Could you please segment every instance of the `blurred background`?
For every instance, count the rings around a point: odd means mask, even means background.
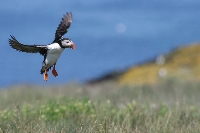
[[[0,2],[0,15],[1,19],[0,24],[0,40],[1,44],[0,53],[0,63],[1,67],[0,72],[0,87],[25,83],[32,84],[48,85],[55,84],[65,84],[74,81],[82,83],[86,81],[116,70],[124,70],[129,67],[137,65],[153,59],[159,55],[169,52],[175,48],[200,41],[200,21],[199,17],[200,11],[200,1],[196,0],[161,0],[163,1],[151,0],[146,1],[142,0],[103,0],[99,1],[83,0],[70,1],[60,0],[51,2],[46,0],[41,1],[39,0],[30,1],[22,0],[20,1],[9,0]],[[45,45],[50,43],[54,40],[55,31],[64,14],[70,11],[73,13],[73,21],[68,33],[64,36],[72,39],[77,46],[76,50],[66,49],[61,56],[57,64],[57,69],[59,76],[55,78],[50,73],[48,82],[43,82],[43,75],[39,74],[42,65],[43,57],[38,54],[28,54],[15,51],[9,46],[8,41],[9,35],[13,35],[17,38],[19,42],[26,44],[41,44]]]

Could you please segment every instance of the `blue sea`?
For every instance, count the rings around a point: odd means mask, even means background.
[[[188,45],[192,43],[200,42],[200,0],[136,0],[100,0],[102,1],[80,0],[73,1],[59,0],[55,1],[39,0],[30,1],[24,0],[18,1],[8,0],[6,1],[0,1],[0,75],[0,87],[24,84],[43,85],[53,85],[66,84],[72,82],[78,82],[83,83],[88,80],[98,77],[112,71],[119,70],[123,70],[130,67],[152,59],[161,54],[169,52],[178,47]],[[73,12],[73,21],[68,33],[64,37],[71,38],[76,45],[77,49],[75,50],[66,49],[61,56],[57,63],[58,77],[54,77],[49,71],[49,80],[46,82],[43,81],[43,75],[39,74],[42,65],[43,57],[38,54],[29,54],[16,51],[9,46],[8,41],[9,36],[13,35],[17,38],[19,42],[26,44],[38,44],[45,45],[51,43],[54,39],[55,31],[63,15],[67,11]]]

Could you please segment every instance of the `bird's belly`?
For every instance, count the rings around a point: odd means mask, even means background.
[[[47,56],[45,60],[46,67],[48,68],[53,65],[53,64],[57,62],[57,61],[60,56],[60,54],[47,54]]]
[[[57,62],[57,61],[61,54],[64,50],[63,48],[60,48],[59,44],[56,44],[48,46],[51,48],[48,49],[45,61],[45,66],[47,69]]]

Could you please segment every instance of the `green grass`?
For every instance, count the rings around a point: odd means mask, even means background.
[[[162,80],[159,84],[151,86],[147,85],[139,86],[119,86],[112,82],[98,84],[96,85],[81,85],[74,83],[66,85],[60,86],[43,87],[27,85],[11,87],[5,90],[0,90],[0,132],[5,132],[14,133],[18,132],[22,133],[31,132],[54,132],[58,133],[62,132],[71,133],[114,133],[129,133],[133,132],[138,133],[185,133],[189,132],[198,133],[200,132],[200,83],[196,82],[184,82],[174,78]]]

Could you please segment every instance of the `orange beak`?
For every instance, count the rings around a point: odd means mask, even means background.
[[[76,49],[76,45],[74,43],[71,45],[71,49]]]

